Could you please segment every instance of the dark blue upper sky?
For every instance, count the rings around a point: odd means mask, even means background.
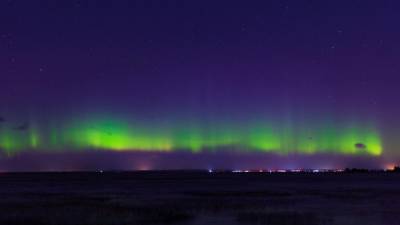
[[[153,103],[150,107],[174,104],[184,106],[196,98],[205,104],[214,101],[229,105],[251,101],[255,104],[263,102],[283,102],[285,96],[291,100],[323,101],[328,102],[335,98],[353,104],[361,104],[368,100],[382,102],[382,98],[395,95],[387,87],[393,87],[399,67],[397,63],[400,33],[397,24],[399,17],[399,7],[396,1],[254,1],[250,2],[236,1],[63,1],[15,1],[2,1],[1,37],[2,81],[1,96],[7,96],[6,100],[39,103],[50,102],[56,105],[60,98],[72,104],[96,101],[104,102],[108,101],[144,105],[149,101]],[[226,101],[232,97],[236,98],[235,102]]]

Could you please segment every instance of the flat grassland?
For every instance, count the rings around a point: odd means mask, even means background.
[[[70,225],[185,224],[201,225],[206,224],[222,224],[231,225],[252,224],[287,225],[400,225],[400,174],[392,173],[357,173],[285,174],[251,173],[236,174],[232,173],[212,173],[192,171],[182,172],[123,172],[87,173],[83,172],[61,173],[0,173],[0,224],[15,225],[37,224]]]

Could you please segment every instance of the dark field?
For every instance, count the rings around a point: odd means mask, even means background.
[[[358,225],[376,224],[393,225],[400,224],[400,174],[380,173],[350,174],[345,173],[335,174],[256,174],[209,173],[203,172],[139,172],[134,173],[0,173],[0,224],[14,225],[39,224],[52,224],[56,225],[77,224],[105,225],[130,224],[257,224],[282,225],[319,225],[323,224]]]

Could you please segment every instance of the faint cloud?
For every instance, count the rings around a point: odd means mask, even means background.
[[[29,128],[29,124],[26,122],[22,124],[21,125],[16,127],[15,130],[22,131],[28,130]]]
[[[356,143],[355,146],[357,149],[366,149],[366,145],[362,143]]]

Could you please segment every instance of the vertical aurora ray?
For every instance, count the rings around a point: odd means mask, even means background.
[[[382,143],[378,130],[374,126],[358,123],[336,123],[319,121],[314,123],[304,121],[296,122],[289,120],[282,122],[278,120],[271,122],[261,120],[255,123],[214,123],[206,125],[194,122],[177,122],[172,126],[160,126],[154,123],[146,122],[135,122],[125,119],[94,117],[90,119],[82,119],[71,122],[66,122],[57,126],[53,124],[48,127],[35,123],[25,132],[3,127],[0,134],[0,148],[6,155],[11,155],[20,151],[34,150],[59,151],[99,149],[118,151],[187,151],[194,152],[226,150],[249,152],[267,152],[286,155],[292,153],[304,154],[329,153],[351,155],[367,155],[378,156],[383,152]]]

